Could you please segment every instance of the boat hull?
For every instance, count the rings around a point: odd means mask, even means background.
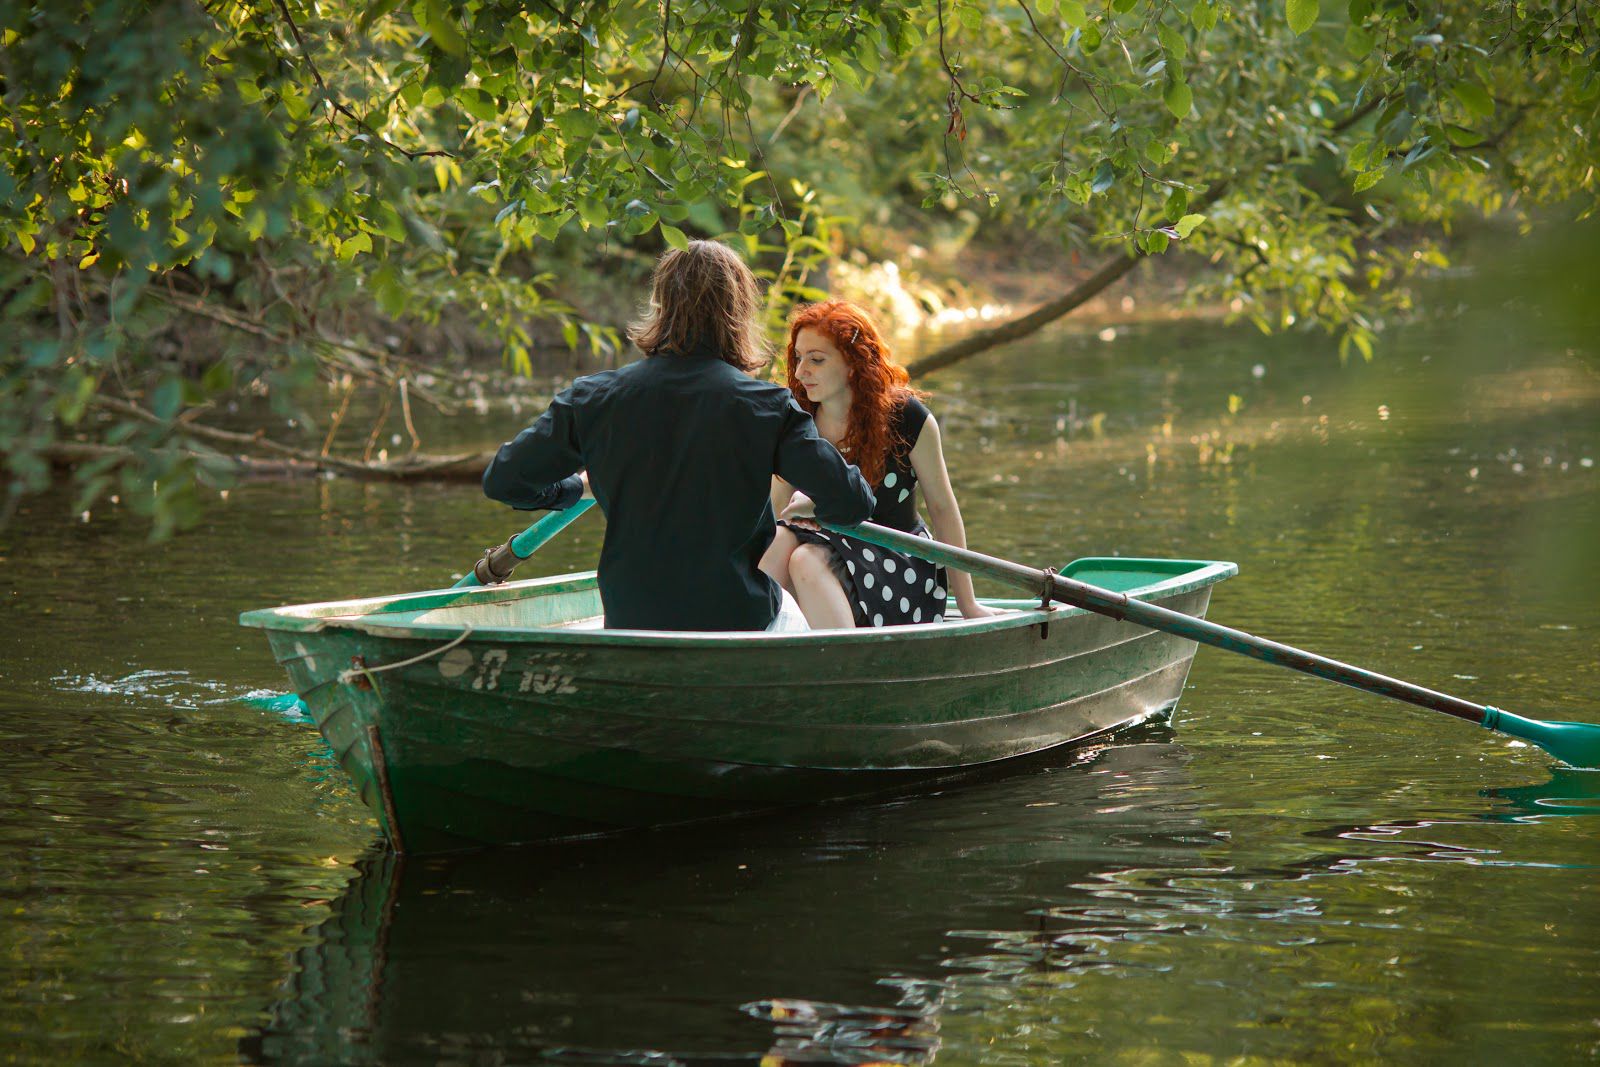
[[[1195,652],[1191,642],[1069,608],[960,623],[864,633],[688,636],[456,627],[453,632],[417,618],[322,622],[314,630],[268,629],[274,651],[366,802],[409,851],[434,851],[598,834],[899,789],[1068,745],[1172,712]],[[1148,598],[1187,614],[1204,615],[1212,587],[1207,581]]]

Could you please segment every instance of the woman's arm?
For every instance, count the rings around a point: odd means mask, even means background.
[[[777,475],[773,475],[771,480],[770,499],[774,517],[780,516],[788,506],[795,491],[792,485]]]
[[[929,415],[910,454],[910,461],[923,490],[929,522],[935,539],[957,548],[967,548],[963,520],[951,486],[944,456],[939,428],[933,416]],[[1000,613],[977,602],[970,574],[952,568],[948,570],[950,587],[963,618],[976,618]]]

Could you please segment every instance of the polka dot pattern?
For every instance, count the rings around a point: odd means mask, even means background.
[[[789,527],[802,543],[822,544],[831,549],[843,566],[834,568],[833,573],[843,584],[857,627],[905,625],[942,622],[945,605],[945,571],[922,559],[876,546],[869,547],[858,539],[846,539],[830,532]],[[927,528],[919,522],[911,533],[928,537]]]

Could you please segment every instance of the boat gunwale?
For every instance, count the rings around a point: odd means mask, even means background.
[[[598,584],[595,571],[532,578],[488,587],[452,588],[258,609],[241,613],[239,625],[287,633],[353,632],[391,639],[454,640],[468,633],[472,640],[519,644],[537,643],[591,647],[662,648],[721,648],[751,644],[782,648],[964,637],[1057,621],[1093,613],[1066,604],[1048,611],[1017,606],[1034,604],[1031,599],[981,598],[982,604],[1009,609],[1004,616],[879,627],[795,632],[737,631],[693,632],[622,629],[576,629],[561,627],[471,627],[458,623],[383,623],[382,615],[454,607],[466,602],[491,604],[588,590]],[[1061,568],[1065,576],[1079,565],[1101,563],[1133,569],[1141,564],[1188,567],[1161,581],[1123,591],[1130,598],[1147,601],[1179,596],[1218,583],[1239,573],[1234,562],[1153,557],[1082,557]]]

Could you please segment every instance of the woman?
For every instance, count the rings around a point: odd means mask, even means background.
[[[801,407],[813,416],[819,433],[860,469],[877,496],[872,522],[925,536],[929,533],[917,514],[917,486],[922,486],[935,538],[965,548],[965,530],[947,473],[938,425],[909,382],[907,370],[893,362],[887,345],[865,310],[839,299],[798,308],[790,318],[786,356],[788,386]],[[794,595],[812,629],[899,625],[943,621],[949,591],[964,619],[998,614],[977,602],[969,574],[946,571],[927,561],[821,529],[812,518],[812,503],[780,477],[773,478],[773,508],[782,518],[774,541],[762,560],[762,569]]]

